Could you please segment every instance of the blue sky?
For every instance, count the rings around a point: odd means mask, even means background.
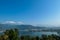
[[[0,22],[10,21],[21,22],[25,23],[26,24],[38,25],[42,24],[40,25],[59,25],[60,23],[60,0],[0,0]]]

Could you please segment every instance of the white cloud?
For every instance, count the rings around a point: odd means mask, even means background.
[[[21,24],[25,24],[23,22],[19,21],[20,22],[12,21],[4,21],[6,22],[2,22],[2,24],[16,24],[20,25]]]
[[[7,21],[4,23],[10,23],[15,24],[17,22],[11,21]]]

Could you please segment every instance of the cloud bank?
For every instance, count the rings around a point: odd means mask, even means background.
[[[19,24],[17,25],[25,24],[23,22],[19,21],[18,22],[14,21],[4,21],[6,22],[2,22],[2,24]]]

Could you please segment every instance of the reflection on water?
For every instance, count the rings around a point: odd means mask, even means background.
[[[58,35],[58,33],[56,32],[30,32],[24,31],[20,31],[19,34],[21,35],[25,35],[36,36],[46,35],[50,35],[53,34]]]
[[[58,33],[56,32],[33,32],[23,31],[19,31],[19,34],[20,36],[23,35],[35,36],[47,35],[49,35],[53,34],[58,35]],[[0,35],[4,33],[0,32]]]

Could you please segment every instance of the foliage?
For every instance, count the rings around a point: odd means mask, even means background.
[[[54,35],[55,34],[49,35],[43,35],[40,37],[37,36],[33,37],[32,37],[28,35],[24,36],[20,36],[20,37],[19,39],[19,34],[18,29],[9,29],[11,30],[6,30],[3,35],[0,35],[0,40],[60,40],[60,36]]]
[[[2,39],[3,40],[19,40],[18,31],[17,29],[13,29],[9,30],[6,30],[4,33],[4,35],[0,36]],[[0,40],[1,40],[1,39],[0,38]]]

